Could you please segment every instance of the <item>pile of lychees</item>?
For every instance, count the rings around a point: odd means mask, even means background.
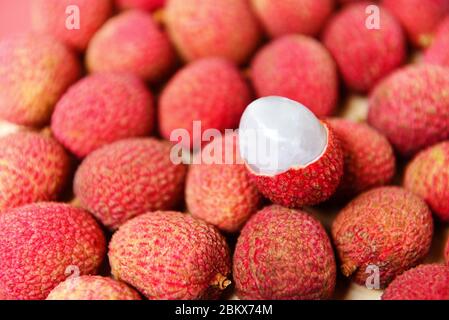
[[[383,299],[449,299],[449,248],[434,234],[434,226],[444,229],[449,221],[449,0],[382,0],[371,2],[349,0],[32,0],[31,13],[34,32],[0,39],[0,119],[8,125],[8,134],[0,137],[0,299],[225,299],[235,292],[240,299],[336,299],[337,272],[370,289],[385,289]],[[239,144],[239,133],[224,130],[237,128],[252,100],[271,96],[261,104],[271,112],[263,125],[275,124],[286,133],[296,118],[282,117],[287,108],[309,108],[307,132],[321,137],[321,142],[283,135],[280,162],[288,167],[270,174],[249,163]],[[354,94],[368,96],[368,114],[357,120],[340,117],[345,100]],[[179,144],[192,154],[191,161],[174,161],[175,131],[188,134]],[[319,153],[304,162],[289,157],[302,142]],[[438,263],[424,264],[433,242],[446,249]],[[196,143],[195,121],[201,121],[200,135],[212,131],[224,135]],[[208,157],[213,149],[216,156],[231,155],[232,162],[194,161]]]

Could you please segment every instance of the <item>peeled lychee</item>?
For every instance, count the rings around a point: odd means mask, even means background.
[[[98,148],[109,143],[125,138],[139,136],[144,136],[150,134],[154,126],[155,114],[152,95],[147,89],[142,81],[132,75],[122,74],[99,73],[86,77],[71,87],[58,103],[52,118],[51,128],[54,135],[72,153],[81,158]]]
[[[124,9],[139,9],[149,11],[154,11],[164,6],[166,1],[167,0],[116,0],[116,3],[119,8]]]
[[[68,182],[70,170],[70,160],[62,146],[57,143],[53,138],[44,136],[40,134],[31,132],[19,132],[0,138],[0,215],[3,210],[35,202],[42,201],[56,200],[58,196]]]
[[[205,299],[218,298],[220,294],[230,283],[231,262],[228,247],[225,240],[214,227],[189,215],[176,212],[150,212],[133,219],[124,224],[113,236],[109,248],[109,259],[114,277],[130,284],[150,299],[176,300],[183,299]]]
[[[274,205],[265,208],[254,215],[244,227],[238,240],[233,259],[233,274],[238,295],[241,299],[262,300],[305,300],[326,299],[331,297],[334,290],[336,278],[336,267],[333,250],[329,239],[321,223],[305,212],[284,208],[280,206]]]
[[[212,1],[196,0],[168,0],[165,12],[167,28],[172,40],[185,60],[189,61],[212,56],[226,58],[240,64],[246,61],[258,45],[261,34],[258,22],[251,8],[248,0],[216,0]]]
[[[432,45],[427,51],[425,55],[425,62],[431,63],[433,64],[437,64],[449,67],[449,15],[440,25],[439,27]]]
[[[445,221],[449,221],[449,141],[435,145],[425,150],[420,153],[411,161],[406,170],[404,183],[404,187],[410,190],[425,200],[438,217]]]
[[[251,178],[255,183],[260,192],[274,203],[288,207],[299,207],[318,204],[330,198],[337,188],[343,174],[343,153],[339,141],[332,129],[324,122],[319,121],[310,110],[295,101],[280,97],[265,97],[257,100],[248,106],[243,115],[240,124],[239,138],[240,152],[244,160]]]
[[[53,203],[36,203],[3,212],[0,216],[0,289],[6,299],[23,300],[45,299],[52,289],[72,274],[78,275],[94,274],[102,262],[106,246],[104,236],[100,228],[88,212],[65,204]]]
[[[186,186],[186,200],[188,209],[191,214],[210,223],[227,232],[235,232],[239,230],[252,214],[256,212],[261,202],[262,198],[254,184],[250,180],[249,175],[240,157],[237,142],[238,137],[237,134],[228,134],[221,138],[217,138],[203,149],[202,156],[202,163],[190,165]],[[207,155],[213,152],[217,153],[211,160],[215,161],[211,163],[207,163]]]
[[[292,0],[283,1],[275,0],[250,0],[257,15],[263,24],[267,32],[273,37],[289,34],[304,34],[312,36],[318,34],[333,10],[335,1],[333,0]]]
[[[421,150],[434,144],[449,138],[449,69],[438,66],[422,64],[409,66],[397,71],[379,84],[370,96],[368,122],[387,137],[401,155],[410,156]]]
[[[31,3],[31,10],[33,28],[36,32],[52,35],[60,41],[76,49],[81,51],[85,50],[94,33],[96,32],[112,13],[112,4],[111,0],[34,0],[29,2]]]
[[[87,276],[71,277],[54,288],[47,297],[47,300],[141,300],[140,295],[134,290],[124,283],[113,279],[99,276]]]
[[[151,138],[135,138],[122,140],[106,146],[90,154],[79,167],[74,180],[74,191],[81,205],[97,217],[105,226],[114,229],[132,217],[151,211],[172,209],[176,207],[182,197],[186,171],[186,166],[173,164],[170,156],[171,146],[168,142],[164,142]]]
[[[89,45],[86,56],[86,62],[89,70],[92,72],[106,71],[111,72],[123,72],[135,74],[145,80],[154,82],[159,80],[165,76],[171,69],[175,61],[175,54],[167,35],[161,30],[149,13],[144,12],[137,10],[131,10],[123,12],[107,21],[105,25],[94,35]]]
[[[430,265],[421,265],[398,276],[387,288],[382,296],[382,300],[449,300],[449,267],[442,265],[432,264]]]
[[[46,36],[30,35],[21,35],[6,38],[0,41],[0,118],[18,124],[30,126],[42,126],[48,123],[56,103],[65,90],[80,76],[80,66],[73,53],[64,46],[52,38]]]
[[[400,21],[402,25],[407,32],[409,37],[413,44],[419,47],[428,47],[432,42],[435,31],[439,24],[449,12],[449,0],[383,0],[382,4],[392,12]]]
[[[380,7],[379,28],[371,27],[369,17],[365,10],[373,3],[367,2],[349,4],[333,17],[326,28],[323,38],[324,43],[335,59],[346,84],[350,89],[363,92],[369,91],[378,81],[400,66],[406,58],[405,39],[399,22],[384,8]]]
[[[288,35],[273,41],[258,52],[252,63],[251,78],[257,93],[259,97],[274,95],[281,96],[297,101],[305,105],[318,116],[328,116],[335,110],[338,98],[338,78],[336,65],[327,50],[315,39],[299,35]]]
[[[340,260],[342,273],[347,277],[352,276],[354,281],[363,286],[368,278],[377,274],[380,288],[384,288],[398,275],[420,263],[429,251],[433,233],[433,222],[431,213],[424,201],[410,192],[398,187],[381,187],[364,193],[353,200],[339,213],[332,226],[332,235]]]
[[[395,158],[392,146],[384,136],[366,124],[353,122],[345,119],[334,118],[327,121],[338,137],[342,145],[344,156],[344,175],[335,196],[347,199],[367,190],[385,185],[390,183],[395,173]]]
[[[251,98],[250,90],[242,75],[235,65],[227,60],[219,58],[208,58],[199,60],[188,65],[179,71],[166,86],[161,94],[159,108],[159,125],[162,136],[167,140],[171,140],[172,132],[177,139],[178,135],[174,130],[186,130],[190,136],[190,141],[182,141],[185,147],[194,146],[195,141],[202,138],[194,136],[194,121],[200,121],[201,130],[200,135],[207,129],[215,129],[222,131],[236,127],[244,110]]]

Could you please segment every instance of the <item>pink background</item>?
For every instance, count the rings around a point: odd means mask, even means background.
[[[29,6],[32,0],[0,0],[0,39],[8,35],[16,33],[25,32],[30,30],[30,13]]]

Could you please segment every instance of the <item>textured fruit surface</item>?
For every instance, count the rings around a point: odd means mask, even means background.
[[[79,77],[80,67],[74,55],[67,48],[50,37],[33,35],[9,36],[0,41],[0,118],[18,124],[32,126],[43,126],[49,121],[55,105],[57,101],[67,88]]]
[[[124,283],[113,279],[99,276],[88,276],[72,277],[61,283],[51,291],[46,300],[141,300],[140,295],[134,290]]]
[[[193,215],[210,223],[216,226],[223,231],[232,232],[238,231],[251,215],[256,212],[261,202],[262,198],[254,184],[250,180],[249,175],[239,155],[237,139],[237,134],[229,134],[221,138],[217,138],[203,149],[203,160],[210,150],[218,153],[223,154],[223,158],[211,163],[194,164],[190,166],[186,186],[186,199],[188,210]],[[231,163],[226,163],[219,160],[226,160],[226,157],[231,157]]]
[[[274,203],[287,207],[299,208],[308,205],[314,205],[325,201],[333,195],[337,188],[343,175],[343,152],[341,148],[340,143],[333,130],[329,129],[328,125],[324,124],[328,133],[328,143],[322,155],[313,162],[305,166],[295,168],[294,167],[283,173],[274,176],[266,175],[258,175],[249,169],[251,179],[254,181],[260,192]]]
[[[313,0],[286,0],[282,1],[274,0],[251,0],[252,5],[257,15],[268,33],[273,37],[295,33],[310,35],[312,36],[318,34],[326,21],[333,11],[334,5],[334,0],[323,0],[319,1]]]
[[[166,0],[116,0],[116,3],[119,8],[124,9],[128,9],[132,8],[150,11],[153,11],[162,7],[165,5]]]
[[[326,116],[332,114],[335,109],[338,98],[338,79],[336,66],[331,56],[321,44],[312,38],[298,35],[288,35],[273,41],[258,52],[252,63],[251,78],[257,93],[259,97],[276,95],[289,98],[305,105],[318,116]]]
[[[425,200],[438,217],[445,221],[449,221],[449,142],[443,142],[427,149],[418,154],[409,164],[406,170],[404,182],[405,187],[421,197]]]
[[[33,202],[55,200],[68,182],[70,169],[70,160],[63,147],[56,142],[53,138],[47,137],[37,133],[27,132],[19,132],[0,138],[0,215],[3,210],[31,203]]]
[[[150,14],[137,10],[130,10],[122,13],[110,19],[94,36],[88,47],[86,59],[88,68],[91,72],[107,71],[132,73],[148,81],[155,81],[159,80],[169,72],[175,61],[175,54],[167,35],[162,31],[153,19]]]
[[[91,38],[112,13],[112,5],[111,0],[32,0],[31,3],[32,22],[33,28],[37,32],[51,35],[60,41],[76,49],[81,51],[85,50]],[[79,25],[76,23],[78,19],[79,17]]]
[[[116,228],[130,218],[148,211],[164,210],[174,208],[182,198],[186,169],[184,165],[176,165],[172,163],[170,158],[171,144],[151,138],[135,138],[122,140],[106,146],[92,153],[84,160],[76,173],[74,183],[74,191],[82,206],[92,213],[107,227]]]
[[[339,138],[343,149],[344,157],[344,175],[335,196],[337,198],[341,197],[346,199],[373,188],[382,186],[390,183],[395,173],[395,158],[392,146],[384,136],[366,124],[353,122],[348,120],[334,118],[327,120],[331,127]]]
[[[371,3],[367,2],[350,4],[345,7],[332,18],[325,30],[323,40],[326,47],[330,50],[336,61],[346,85],[351,89],[364,92],[369,90],[380,80],[402,64],[405,59],[405,39],[399,22],[386,10],[380,7],[380,17],[381,25],[380,29],[370,29],[366,27],[367,19],[366,8]]]
[[[244,227],[238,240],[233,261],[233,274],[238,296],[242,299],[285,299],[326,299],[331,297],[334,290],[336,278],[336,267],[333,250],[329,239],[322,225],[315,219],[305,212],[293,210],[274,205],[265,208],[254,215]]]
[[[449,300],[449,267],[447,266],[434,264],[432,265],[422,265],[407,271],[401,275],[398,276],[388,287],[385,291],[382,297],[383,300]]]
[[[82,275],[95,273],[102,262],[106,247],[104,236],[100,228],[87,211],[64,204],[52,203],[37,203],[9,210],[0,215],[0,278],[0,290],[7,299],[29,300],[34,299],[45,299],[51,290],[73,272],[78,272]]]
[[[405,156],[410,156],[421,150],[434,144],[449,138],[449,72],[443,67],[424,64],[409,66],[397,71],[379,84],[370,96],[368,122],[386,136],[398,152]]]
[[[379,268],[379,283],[381,287],[385,287],[398,275],[420,263],[427,254],[430,248],[433,232],[433,222],[431,213],[424,201],[410,192],[398,187],[381,187],[362,194],[349,203],[338,215],[332,226],[332,235],[340,259],[342,272],[346,277],[353,276],[354,281],[361,285],[365,285],[366,279],[372,274],[367,271],[369,266],[375,266]]]
[[[447,17],[440,25],[437,32],[433,43],[431,47],[427,51],[425,55],[425,62],[431,63],[433,64],[437,64],[449,67],[449,17]]]
[[[222,131],[226,129],[232,129],[236,127],[244,110],[251,100],[251,94],[249,88],[236,66],[227,60],[219,58],[205,58],[192,63],[180,70],[169,82],[161,94],[159,108],[159,125],[161,134],[165,139],[170,140],[170,136],[174,130],[183,129],[189,131],[190,137],[194,137],[193,126],[193,121],[201,121],[202,132],[212,128]],[[183,141],[187,148],[193,141]]]
[[[168,0],[165,13],[167,29],[178,50],[185,60],[189,61],[205,57],[217,56],[229,59],[237,63],[245,62],[258,45],[261,34],[258,22],[250,7],[249,0],[217,0],[213,1],[193,0],[188,1],[182,0]]]
[[[146,88],[144,83],[132,75],[100,73],[86,77],[71,87],[58,103],[52,118],[51,128],[54,135],[72,153],[81,158],[98,148],[109,143],[125,138],[137,136],[144,136],[150,134],[154,126],[155,114],[152,95]]]
[[[231,283],[226,277],[230,275],[231,267],[229,251],[225,240],[214,227],[189,215],[176,212],[150,212],[133,219],[124,224],[113,236],[109,248],[109,259],[114,277],[130,284],[150,299],[196,299],[217,298],[222,290]]]
[[[402,25],[407,32],[410,39],[417,47],[427,47],[431,44],[435,31],[439,24],[449,12],[449,0],[383,0],[382,4],[392,12],[400,21]]]

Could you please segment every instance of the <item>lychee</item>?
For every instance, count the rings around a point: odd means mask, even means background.
[[[161,134],[166,140],[171,140],[172,133],[177,136],[175,130],[187,130],[191,141],[181,141],[185,147],[194,146],[196,138],[201,139],[202,133],[208,129],[215,129],[222,131],[236,127],[245,108],[250,101],[251,95],[249,87],[235,65],[227,60],[220,58],[206,58],[193,62],[182,69],[171,79],[162,92],[159,105],[159,125]],[[194,121],[200,121],[201,131],[199,137],[195,137],[194,126]]]
[[[87,77],[72,86],[57,104],[51,123],[51,129],[56,138],[72,153],[81,158],[98,148],[109,143],[125,138],[139,136],[144,136],[150,134],[154,126],[155,114],[152,95],[146,88],[144,83],[134,76],[126,74],[98,73]]]
[[[95,273],[102,262],[106,247],[104,235],[94,219],[86,211],[65,204],[53,203],[37,203],[9,210],[0,214],[0,290],[7,299],[24,300],[45,299],[51,290],[72,273],[82,275]]]
[[[375,88],[370,97],[368,120],[370,124],[386,136],[400,154],[410,156],[421,150],[434,144],[449,138],[449,74],[448,69],[438,66],[422,64],[405,67],[397,71],[383,81]]]
[[[133,73],[145,80],[155,82],[166,76],[171,69],[175,61],[175,54],[167,36],[159,27],[149,13],[144,12],[137,10],[131,10],[123,12],[107,21],[105,25],[94,35],[89,45],[86,56],[86,61],[88,69],[92,72],[97,72],[101,71]]]
[[[343,174],[343,153],[337,137],[328,124],[321,122],[304,106],[292,100],[280,97],[265,97],[257,100],[248,106],[243,115],[240,123],[239,138],[240,152],[252,179],[261,193],[276,204],[288,207],[299,207],[318,204],[330,198],[337,188]]]
[[[124,283],[113,279],[99,276],[93,276],[85,275],[87,276],[69,277],[66,281],[62,282],[51,291],[46,300],[141,300],[140,295],[134,290]]]
[[[231,262],[228,247],[225,240],[214,227],[189,215],[176,212],[150,212],[133,219],[124,224],[113,236],[109,246],[109,259],[114,277],[130,284],[150,299],[205,299],[218,298],[220,294],[230,283]]]
[[[116,3],[119,8],[124,9],[139,9],[149,11],[154,11],[164,6],[166,2],[166,0],[116,0]]]
[[[422,265],[407,271],[401,275],[398,276],[387,288],[382,296],[382,300],[449,300],[449,267],[447,266],[435,264],[429,265]]]
[[[250,0],[258,17],[261,21],[267,32],[273,37],[289,34],[303,34],[313,36],[319,33],[326,21],[333,11],[335,2],[334,0],[323,0],[319,1],[313,0],[299,0],[289,1],[267,0]]]
[[[61,145],[54,139],[37,133],[29,132],[20,132],[8,135],[0,139],[0,215],[3,210],[35,202],[42,201],[56,200],[59,195],[68,182],[70,170],[70,159]]]
[[[257,189],[250,179],[246,169],[240,157],[237,142],[238,137],[237,134],[228,134],[221,138],[217,138],[211,143],[204,148],[201,156],[203,163],[190,165],[186,186],[186,201],[189,212],[194,216],[204,220],[216,226],[220,229],[227,232],[235,232],[239,230],[252,214],[256,212],[260,204],[262,199]],[[218,153],[210,160],[215,160],[211,163],[205,162],[207,159],[207,154],[213,152]],[[231,161],[226,162],[227,159]]]
[[[407,32],[410,39],[416,47],[428,47],[432,42],[435,31],[439,24],[449,12],[449,0],[383,0],[382,5],[389,9],[398,19]]]
[[[251,8],[248,0],[217,0],[213,1],[193,0],[188,1],[182,0],[168,0],[165,11],[167,28],[172,40],[185,60],[189,61],[212,56],[226,58],[239,64],[245,62],[257,47],[261,36],[259,24]]]
[[[375,279],[367,279],[373,275],[378,281],[379,287],[383,288],[387,285],[398,275],[420,263],[429,251],[433,233],[433,222],[431,213],[424,201],[410,192],[398,187],[381,187],[364,193],[353,200],[339,213],[332,226],[332,235],[340,260],[342,273],[347,277],[352,276],[354,281],[361,285],[365,285],[366,281]]]
[[[49,121],[55,105],[57,101],[67,88],[79,77],[80,67],[76,57],[63,45],[51,38],[46,36],[30,35],[9,36],[0,41],[0,118],[18,124],[30,126],[44,126]]]
[[[427,51],[425,55],[425,62],[431,63],[433,64],[437,64],[449,67],[449,15],[440,25],[439,27],[432,45]]]
[[[364,92],[368,91],[381,79],[400,66],[404,61],[406,56],[405,39],[399,22],[384,8],[380,6],[379,28],[376,27],[374,19],[372,28],[366,10],[372,3],[368,2],[361,2],[346,6],[332,18],[325,30],[323,38],[324,43],[335,59],[346,85],[353,90]]]
[[[52,35],[60,41],[80,51],[84,51],[93,35],[109,17],[112,13],[112,4],[111,0],[34,0],[29,2],[31,3],[31,15],[33,28],[36,32]]]
[[[106,146],[92,153],[83,161],[75,175],[74,186],[74,191],[82,207],[93,213],[104,225],[112,229],[116,228],[130,218],[149,211],[174,209],[182,198],[186,171],[186,166],[173,164],[170,157],[171,146],[168,142],[164,142],[151,138],[135,138],[122,140]]]
[[[334,290],[336,278],[336,267],[334,255],[330,241],[322,225],[314,218],[305,212],[284,208],[280,206],[275,205],[264,208],[254,215],[244,227],[238,240],[233,259],[233,274],[238,295],[241,299],[260,300],[266,299],[283,300],[307,300],[326,299],[331,297]]]
[[[252,62],[251,73],[251,79],[259,97],[275,95],[285,97],[299,102],[307,106],[318,116],[327,116],[333,113],[336,107],[338,98],[338,81],[337,68],[331,56],[325,48],[315,39],[299,35],[287,35],[270,43],[259,51]]]
[[[393,148],[385,137],[374,129],[364,123],[358,123],[348,120],[336,118],[326,120],[338,137],[342,145],[344,156],[344,175],[337,191],[335,197],[348,199],[364,191],[390,183],[395,173],[395,158]]]
[[[443,220],[449,222],[449,141],[435,145],[425,150],[420,153],[411,161],[406,170],[404,182],[404,187],[410,190],[424,199],[437,216]]]

